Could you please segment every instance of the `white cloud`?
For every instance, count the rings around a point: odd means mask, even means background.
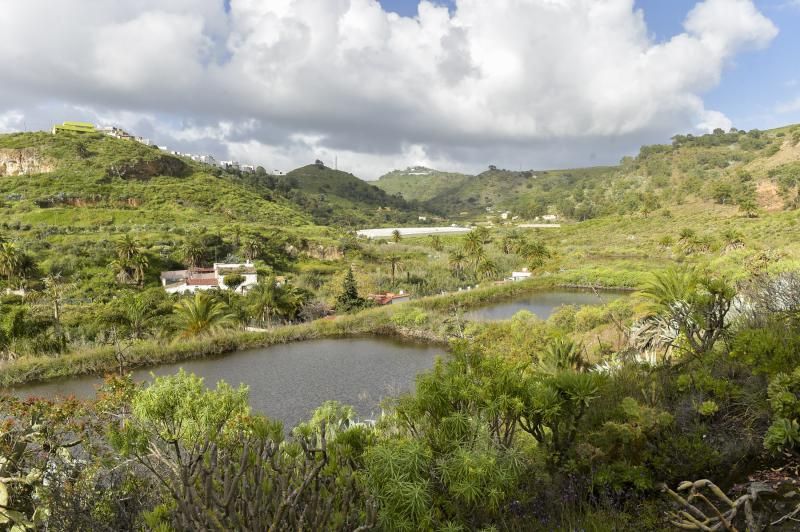
[[[59,100],[93,114],[126,116],[163,144],[174,142],[227,150],[240,159],[262,157],[263,166],[290,167],[339,154],[340,165],[368,178],[423,159],[446,168],[476,169],[491,163],[509,167],[573,166],[595,161],[608,162],[643,143],[662,140],[677,132],[731,125],[721,112],[704,108],[702,94],[719,83],[723,70],[743,50],[766,47],[778,31],[748,0],[703,0],[687,15],[684,32],[661,44],[651,41],[643,16],[631,0],[458,0],[454,12],[424,0],[415,19],[384,12],[375,0],[234,0],[228,15],[219,0],[149,0],[96,3],[82,1],[1,0],[4,15],[0,20],[0,68],[4,73],[3,101],[26,101],[25,114],[41,116],[40,106]]]
[[[723,114],[717,111],[710,110],[705,112],[701,122],[697,124],[696,128],[704,132],[708,133],[712,132],[716,129],[722,129],[728,131],[733,125],[730,119]]]
[[[24,123],[24,115],[21,111],[15,110],[11,110],[4,113],[0,114],[0,133],[6,133],[20,130]]]
[[[798,96],[792,100],[780,104],[776,107],[776,111],[781,114],[787,114],[791,113],[800,112],[800,96]]]

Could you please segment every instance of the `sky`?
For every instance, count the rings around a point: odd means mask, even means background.
[[[800,0],[159,0],[110,1],[106,0],[0,0],[0,132],[48,129],[56,122],[75,120],[120,126],[169,148],[286,171],[319,159],[369,180],[394,169],[422,165],[448,171],[478,172],[490,165],[513,169],[544,169],[615,163],[644,144],[666,142],[677,133],[699,134],[716,128],[763,129],[800,122]]]

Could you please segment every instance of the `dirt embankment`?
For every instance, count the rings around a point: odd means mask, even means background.
[[[51,172],[55,169],[55,164],[46,158],[41,156],[35,148],[23,148],[21,149],[0,149],[0,177],[5,176],[12,176],[36,174]]]

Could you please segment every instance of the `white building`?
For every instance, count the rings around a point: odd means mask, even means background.
[[[512,281],[521,281],[526,280],[531,278],[532,276],[531,272],[529,272],[528,268],[523,268],[523,270],[518,272],[512,272],[510,279]]]
[[[251,262],[241,264],[215,263],[212,268],[197,268],[186,270],[161,272],[162,285],[167,293],[173,294],[177,293],[182,294],[215,289],[228,290],[224,283],[225,275],[243,275],[244,281],[236,290],[243,293],[258,283],[258,276],[255,268]]]
[[[238,170],[240,167],[240,163],[237,161],[220,161],[220,166],[225,169],[234,169]]]

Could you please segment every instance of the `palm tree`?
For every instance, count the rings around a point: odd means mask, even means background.
[[[237,223],[233,228],[232,233],[233,231],[234,241],[234,246],[238,248],[240,246],[241,240],[242,229],[241,228]]]
[[[449,254],[449,264],[451,271],[454,275],[460,279],[462,278],[467,262],[467,258],[464,252],[460,249],[456,249]]]
[[[14,243],[8,242],[3,242],[0,246],[0,273],[2,273],[10,283],[12,279],[19,273],[23,260],[22,253]]]
[[[136,241],[130,234],[126,234],[123,238],[116,243],[116,254],[121,259],[130,260],[141,253],[139,245]]]
[[[402,271],[403,266],[401,257],[397,255],[391,255],[385,258],[386,262],[390,265],[391,271],[391,278],[392,284],[394,287],[397,272]]]
[[[190,268],[198,267],[201,262],[205,252],[204,248],[199,243],[193,239],[188,239],[181,245],[181,253],[185,264]]]
[[[285,320],[290,322],[295,320],[301,309],[307,300],[305,292],[291,284],[285,281],[279,288],[279,303],[278,312]]]
[[[392,231],[392,239],[395,243],[399,243],[402,239],[402,236],[399,230],[400,229],[396,229]]]
[[[251,289],[247,296],[251,313],[258,318],[262,325],[271,326],[273,316],[279,312],[280,302],[280,297],[279,290],[275,276],[271,275],[266,279],[259,283]]]
[[[485,279],[493,279],[499,276],[499,270],[495,262],[487,258],[483,258],[476,266],[476,272],[480,278]]]
[[[274,276],[270,276],[251,289],[247,296],[250,312],[264,325],[271,326],[274,317],[280,317],[287,321],[293,321],[306,301],[306,292],[287,282],[279,284]]]
[[[542,242],[536,241],[522,243],[517,252],[524,257],[530,269],[534,270],[544,265],[546,259],[550,258],[551,254],[547,247]]]
[[[691,269],[678,269],[672,268],[665,271],[652,274],[648,280],[643,283],[639,290],[638,295],[647,301],[650,312],[656,314],[666,311],[671,311],[675,304],[685,303],[694,293],[698,283],[697,275]]]
[[[131,266],[134,272],[133,277],[134,281],[140,286],[142,286],[144,282],[146,269],[149,267],[149,260],[145,254],[140,253],[131,258]]]
[[[193,299],[185,299],[175,304],[173,308],[181,337],[193,337],[211,334],[231,323],[231,317],[225,304],[202,292],[196,292]]]
[[[139,294],[130,294],[123,299],[122,304],[123,312],[122,319],[123,323],[129,331],[130,337],[137,339],[143,338],[154,315],[154,306],[151,300]]]
[[[505,237],[502,242],[502,249],[504,254],[516,253],[519,249],[522,243],[522,239],[521,235],[517,231],[513,231]]]
[[[491,242],[491,234],[488,228],[484,226],[479,226],[474,229],[470,234],[476,235],[475,238],[479,239],[482,244],[487,244]]]
[[[116,243],[116,250],[117,258],[110,263],[110,267],[116,272],[115,276],[119,282],[125,284],[133,282],[141,286],[144,282],[146,269],[149,267],[149,260],[140,248],[139,244],[129,235],[125,235],[121,240]]]
[[[133,278],[131,274],[132,270],[130,261],[128,260],[117,258],[110,263],[109,266],[115,273],[115,277],[118,283],[123,284],[129,284]]]
[[[486,257],[485,251],[483,245],[483,238],[476,230],[467,234],[464,240],[464,252],[469,259],[477,266],[478,263]]]

